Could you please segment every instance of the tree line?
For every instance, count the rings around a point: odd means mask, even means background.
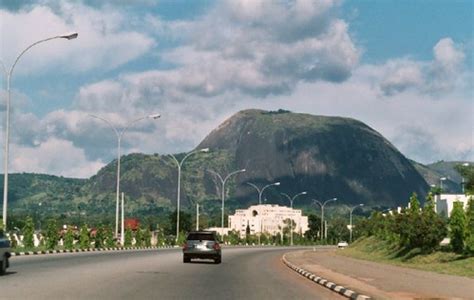
[[[435,212],[435,204],[433,198],[433,194],[429,193],[426,199],[424,207],[421,207],[420,202],[415,192],[411,197],[409,203],[409,207],[401,210],[401,212],[394,211],[384,214],[380,212],[373,212],[370,217],[359,222],[358,227],[359,234],[366,237],[373,236],[383,240],[387,241],[396,246],[402,251],[406,252],[417,249],[424,253],[429,253],[439,249],[441,241],[447,236],[450,240],[449,245],[452,251],[469,255],[474,255],[474,202],[473,197],[470,197],[466,211],[460,201],[454,202],[450,217],[446,219],[442,217]]]

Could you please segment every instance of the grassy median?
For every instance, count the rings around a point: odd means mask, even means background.
[[[374,237],[369,237],[360,239],[353,243],[350,247],[337,251],[338,254],[359,259],[367,260],[376,262],[387,263],[395,265],[440,273],[474,278],[474,257],[468,257],[447,251],[438,251],[428,254],[423,254],[420,250],[416,249],[409,252],[404,252],[387,242],[378,240]]]

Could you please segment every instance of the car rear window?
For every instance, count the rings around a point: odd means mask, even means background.
[[[210,240],[214,241],[215,240],[213,234],[209,233],[190,233],[187,238],[187,240]]]

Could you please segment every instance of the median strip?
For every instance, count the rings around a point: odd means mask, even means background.
[[[67,250],[69,249],[61,250],[45,250],[37,251],[17,252],[13,252],[12,251],[11,256],[15,256],[36,255],[59,254],[64,253],[71,253],[88,252],[111,251],[115,251],[138,250],[143,250],[158,249],[173,248],[173,246],[161,246],[159,247],[129,247],[125,248],[121,247],[109,248],[97,248],[79,249],[75,249]]]
[[[369,296],[363,295],[332,282],[318,276],[308,271],[293,264],[286,259],[286,253],[282,257],[283,263],[291,269],[295,271],[299,274],[314,282],[323,286],[341,295],[351,299],[358,300],[364,300],[371,299]]]

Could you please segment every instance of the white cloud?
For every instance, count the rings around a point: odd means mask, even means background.
[[[6,66],[11,66],[18,55],[28,46],[34,42],[42,39],[74,31],[79,33],[78,39],[73,40],[57,39],[33,47],[22,58],[14,73],[26,74],[36,73],[41,70],[41,75],[46,70],[59,70],[71,72],[82,72],[100,69],[113,69],[146,53],[154,46],[155,42],[151,37],[135,31],[126,30],[128,20],[124,15],[111,9],[101,10],[86,6],[76,2],[60,1],[54,8],[40,5],[30,6],[15,12],[0,9],[0,17],[2,24],[2,28],[14,28],[14,30],[1,30],[1,37],[2,43],[0,55]]]
[[[41,119],[18,113],[17,135],[14,169],[20,171],[41,171],[69,176],[88,176],[116,156],[116,138],[109,125],[86,116],[91,113],[106,118],[120,128],[135,118],[155,112],[163,114],[160,120],[139,122],[128,130],[122,142],[122,153],[138,152],[151,153],[175,153],[192,149],[212,130],[228,117],[241,109],[256,108],[275,110],[281,108],[318,115],[336,115],[359,119],[379,131],[409,157],[426,163],[442,159],[474,159],[472,136],[473,112],[471,94],[464,91],[472,89],[471,76],[463,70],[464,56],[460,46],[448,38],[440,40],[433,48],[433,60],[420,62],[409,57],[394,58],[381,65],[359,65],[360,50],[349,34],[349,25],[338,17],[339,1],[241,1],[220,2],[206,14],[190,21],[166,21],[149,16],[143,20],[151,26],[145,30],[179,44],[156,55],[172,68],[127,74],[84,85],[78,90],[72,108],[54,110]],[[51,48],[44,47],[46,62],[29,60],[35,67],[52,60],[71,59],[71,68],[89,70],[97,67],[112,68],[137,57],[150,49],[154,43],[148,36],[128,29],[123,15],[112,9],[106,12],[78,4],[60,1],[56,10],[40,6],[36,15],[43,16],[54,29],[69,29],[80,24],[82,44],[77,48],[64,41]],[[41,27],[31,15],[32,9],[16,13],[34,24],[27,28]],[[62,156],[56,148],[68,152],[69,158],[54,161],[53,155]],[[71,15],[73,9],[80,13]]]
[[[380,83],[381,90],[385,95],[390,96],[411,89],[415,89],[422,93],[435,94],[451,92],[459,85],[462,87],[464,74],[463,63],[465,56],[461,49],[461,45],[456,45],[451,38],[442,38],[433,48],[433,60],[429,61],[416,61],[412,59],[406,58],[390,60],[386,64],[382,66],[382,80]]]
[[[76,147],[69,141],[54,138],[50,138],[36,147],[27,147],[15,146],[11,148],[14,155],[11,160],[11,172],[29,172],[53,174],[69,177],[76,177],[81,178],[88,177],[96,173],[96,171],[105,165],[99,161],[93,161],[86,159],[85,155],[83,150]]]

